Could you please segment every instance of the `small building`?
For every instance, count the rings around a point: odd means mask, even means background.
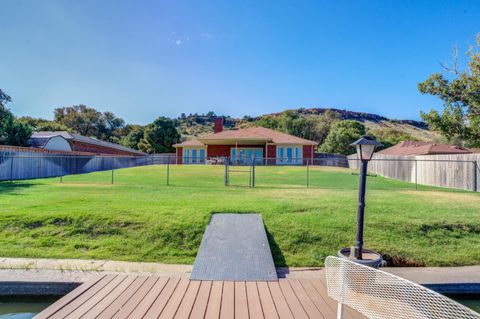
[[[34,132],[30,138],[29,142],[32,147],[55,151],[68,151],[83,152],[102,155],[142,156],[147,154],[118,144],[103,141],[93,138],[83,136],[79,134],[72,133],[65,131],[42,131],[40,132]]]
[[[378,152],[378,154],[386,155],[399,156],[431,155],[452,154],[467,154],[472,153],[470,150],[462,147],[445,144],[441,144],[428,142],[414,141],[403,141],[391,147]]]
[[[229,158],[231,164],[247,164],[254,160],[256,164],[285,165],[301,165],[313,160],[314,152],[319,143],[276,131],[262,127],[252,127],[235,130],[223,130],[223,122],[221,118],[217,118],[215,122],[214,134],[209,135],[174,145],[179,163],[189,164],[204,163],[206,159],[217,158]]]

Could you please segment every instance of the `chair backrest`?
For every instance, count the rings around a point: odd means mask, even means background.
[[[328,295],[339,303],[339,311],[342,305],[347,305],[369,318],[382,319],[395,319],[399,318],[446,319],[458,318],[479,319],[480,315],[472,310],[444,296],[422,286],[386,272],[356,263],[345,259],[329,256],[325,261]]]

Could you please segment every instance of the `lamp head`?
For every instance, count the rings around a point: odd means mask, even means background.
[[[351,146],[355,146],[357,151],[358,157],[363,161],[367,161],[371,160],[372,157],[376,147],[384,146],[380,142],[376,141],[373,137],[365,135],[366,136],[363,136],[358,140],[352,143]]]

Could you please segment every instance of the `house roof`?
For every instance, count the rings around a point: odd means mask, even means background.
[[[249,128],[234,130],[228,130],[198,138],[195,142],[193,140],[174,145],[175,147],[194,146],[215,143],[238,141],[249,141],[268,142],[274,144],[289,144],[312,145],[318,145],[318,143],[316,142],[301,138],[262,127],[249,127]],[[199,143],[201,144],[191,144],[193,143]]]
[[[41,131],[39,132],[34,132],[30,138],[30,142],[32,146],[39,147],[44,147],[50,138],[57,136],[61,136],[68,141],[72,141],[95,145],[127,152],[134,153],[141,155],[145,155],[145,153],[136,150],[117,144],[99,140],[94,138],[87,137],[82,135],[65,131]]]
[[[410,141],[403,141],[391,147],[378,152],[379,154],[388,155],[404,156],[411,155],[424,155],[447,154],[467,154],[472,152],[466,148],[444,144],[432,143],[428,142]]]
[[[172,145],[175,147],[180,147],[197,146],[203,146],[205,145],[201,142],[197,140],[188,140],[181,143],[179,143]]]

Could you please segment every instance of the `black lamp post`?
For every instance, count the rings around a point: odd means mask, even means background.
[[[356,240],[354,248],[353,254],[356,259],[362,260],[363,254],[363,239],[364,219],[365,197],[366,185],[367,169],[368,163],[371,159],[373,155],[375,148],[383,145],[369,136],[363,136],[358,140],[351,144],[351,145],[356,147],[358,157],[361,163],[360,170],[360,178],[359,187],[358,206],[357,221]]]
[[[382,260],[382,257],[378,254],[374,252],[363,248],[364,213],[367,170],[368,163],[372,157],[376,147],[382,146],[383,145],[369,136],[363,136],[358,140],[351,144],[351,145],[356,147],[357,152],[360,163],[360,179],[359,186],[358,205],[357,222],[355,246],[351,248],[345,248],[340,250],[338,254],[342,257],[352,259],[357,262],[374,267],[378,267]],[[369,254],[368,258],[364,258],[365,251]]]

